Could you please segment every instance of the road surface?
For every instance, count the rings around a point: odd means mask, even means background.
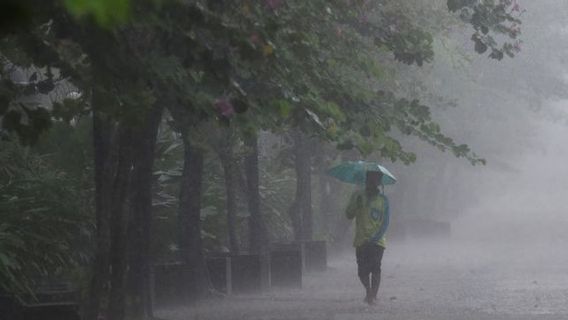
[[[383,274],[378,306],[369,307],[363,301],[363,291],[356,277],[356,265],[351,254],[331,259],[328,272],[305,275],[303,290],[273,290],[264,294],[226,297],[202,302],[190,306],[158,311],[159,318],[171,320],[206,320],[211,319],[228,320],[232,319],[253,320],[309,320],[391,319],[396,320],[481,320],[568,319],[568,246],[564,243],[554,243],[523,245],[516,243],[506,245],[455,243],[450,241],[438,242],[411,241],[404,244],[389,244],[383,260]]]

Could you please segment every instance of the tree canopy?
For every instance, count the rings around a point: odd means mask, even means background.
[[[65,118],[89,108],[87,102],[93,90],[101,90],[108,98],[104,105],[107,112],[118,116],[139,114],[161,95],[167,96],[175,114],[193,123],[209,117],[240,123],[243,128],[274,128],[284,125],[310,127],[313,134],[335,142],[343,149],[355,147],[365,155],[377,150],[384,157],[411,162],[414,158],[392,136],[392,129],[417,136],[441,149],[450,149],[456,156],[465,156],[475,163],[479,160],[465,145],[460,145],[444,135],[431,117],[427,107],[418,101],[399,96],[385,85],[389,80],[385,71],[393,61],[421,66],[433,59],[432,34],[417,24],[416,17],[408,14],[408,5],[384,1],[235,1],[228,3],[205,1],[176,2],[72,1],[43,3],[33,10],[33,23],[3,39],[5,65],[39,68],[22,85],[4,76],[3,130],[17,132],[24,143],[32,143],[36,135],[49,126],[50,116],[46,109],[28,106],[16,98],[31,93],[48,94],[58,85],[72,83],[82,95],[79,99],[67,97],[54,103],[52,114]],[[447,8],[473,27],[472,39],[477,52],[498,60],[516,53],[519,21],[515,15],[520,9],[515,1],[448,1]],[[93,19],[102,29],[91,23]]]

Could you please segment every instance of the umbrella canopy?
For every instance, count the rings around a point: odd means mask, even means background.
[[[382,173],[381,185],[391,185],[396,183],[396,179],[393,174],[388,171],[387,169],[376,162],[364,161],[348,161],[332,168],[327,171],[327,174],[336,178],[344,182],[361,185],[365,185],[366,175],[366,171],[378,171]]]

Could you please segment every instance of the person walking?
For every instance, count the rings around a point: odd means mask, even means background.
[[[371,305],[375,305],[379,288],[381,275],[381,263],[386,244],[385,243],[385,233],[388,227],[390,217],[388,200],[386,196],[380,192],[379,188],[383,177],[383,173],[379,171],[367,171],[365,177],[365,189],[355,191],[352,196],[346,209],[346,217],[351,220],[355,219],[355,235],[353,244],[356,250],[356,259],[358,267],[358,276],[365,289],[365,302]]]

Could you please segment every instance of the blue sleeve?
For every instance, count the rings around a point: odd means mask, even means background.
[[[375,233],[371,239],[372,243],[378,241],[383,237],[387,230],[390,222],[390,209],[388,199],[386,196],[382,195],[384,200],[384,206],[383,221],[379,230]]]

